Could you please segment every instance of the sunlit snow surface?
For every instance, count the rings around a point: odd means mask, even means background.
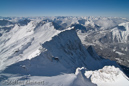
[[[38,76],[24,75],[24,76],[8,74],[1,74],[1,77],[0,78],[4,78],[6,80],[3,80],[0,84],[2,86],[8,86],[8,84],[10,84],[9,86],[15,86],[13,85],[20,86],[24,85],[27,86],[32,86],[32,83],[34,84],[33,85],[38,86],[115,86],[113,85],[122,86],[127,86],[129,85],[129,81],[128,81],[129,79],[123,74],[124,73],[120,71],[119,68],[115,68],[114,66],[105,66],[104,68],[94,71],[89,71],[85,68],[84,67],[80,68],[77,68],[75,72],[76,73],[67,74],[63,74],[55,76],[50,76],[52,77],[46,76]],[[5,78],[9,77],[8,78],[8,79]],[[32,82],[37,82],[35,83]]]
[[[104,18],[99,21],[95,22],[97,19],[92,20],[84,22],[80,21],[78,20],[83,18],[79,17],[72,17],[60,18],[60,24],[64,25],[66,27],[58,28],[59,26],[50,21],[48,21],[49,19],[53,20],[59,18],[53,17],[48,18],[46,17],[42,17],[40,18],[28,18],[32,20],[31,21],[25,25],[20,24],[16,23],[23,18],[14,18],[8,21],[14,22],[13,23],[9,25],[8,22],[5,27],[10,27],[8,31],[4,31],[3,29],[0,30],[1,35],[0,40],[0,86],[8,86],[8,84],[14,86],[31,86],[32,84],[28,82],[39,82],[39,85],[33,83],[34,86],[74,86],[113,86],[117,84],[119,85],[117,86],[128,86],[129,84],[128,78],[126,77],[120,69],[114,67],[114,66],[119,67],[115,62],[108,60],[104,59],[100,59],[98,55],[95,54],[97,53],[93,50],[92,54],[96,56],[92,56],[83,45],[81,42],[85,43],[84,39],[85,41],[84,35],[88,35],[89,34],[82,33],[78,30],[77,34],[76,31],[74,27],[71,27],[71,24],[79,24],[80,22],[84,23],[84,26],[88,27],[89,24],[93,28],[95,28],[97,23],[98,26],[102,26],[101,29],[110,28],[110,24],[112,26],[118,25],[111,20]],[[127,32],[122,33],[122,35],[126,39],[119,42],[127,42],[126,38],[128,34]],[[122,25],[128,28],[128,24],[126,23],[122,23],[124,24],[120,24],[120,26]],[[118,34],[113,33],[115,34],[112,36],[116,36],[119,38]],[[106,65],[115,65],[113,66],[104,66]],[[0,28],[5,28],[4,27],[4,26],[0,26]],[[48,19],[46,22],[45,19]],[[106,21],[106,23],[104,22],[102,21]],[[18,83],[18,81],[20,82],[22,83]],[[66,29],[61,29],[64,28]]]
[[[116,86],[114,85],[121,86],[128,86],[129,84],[129,80],[127,76],[126,77],[122,71],[121,72],[119,68],[115,68],[114,66],[106,66],[102,69],[101,69],[94,71],[87,71],[86,70],[85,75],[87,78],[91,78],[89,79],[94,83],[95,83],[99,86]]]

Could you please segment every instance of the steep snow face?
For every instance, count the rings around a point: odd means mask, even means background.
[[[117,63],[116,62],[105,59],[103,59],[97,55],[97,54],[93,48],[92,47],[87,50],[82,44],[75,30],[76,29],[72,29],[70,30],[66,30],[62,32],[56,36],[53,37],[52,40],[49,41],[44,43],[42,46],[44,47],[42,48],[45,48],[47,55],[44,57],[47,57],[52,60],[54,58],[58,58],[61,63],[68,69],[71,68],[75,69],[77,67],[81,67],[83,66],[87,68],[87,69],[94,70],[101,68],[106,65],[113,65],[118,67]],[[55,46],[51,45],[54,44]],[[59,52],[61,53],[58,53]]]
[[[27,25],[22,26],[18,26],[17,24],[8,32],[4,34],[0,37],[0,48],[1,46],[0,51],[1,52],[0,55],[1,56],[0,59],[1,59],[0,64],[1,64],[0,66],[0,70],[2,70],[8,66],[12,64],[26,59],[30,59],[40,54],[40,51],[38,49],[40,48],[41,44],[45,42],[46,41],[50,40],[53,36],[60,32],[60,31],[57,30],[53,27],[51,22],[47,23],[44,22],[40,20],[40,21],[38,20],[37,20],[29,22]]]
[[[90,54],[82,44],[80,40],[77,35],[75,28],[68,28],[64,30],[56,30],[54,27],[52,22],[45,23],[47,22],[36,20],[38,21],[31,21],[26,25],[22,26],[18,26],[17,23],[14,28],[9,32],[3,35],[1,38],[4,41],[1,41],[1,61],[0,70],[4,72],[5,73],[18,73],[23,74],[42,75],[56,75],[61,73],[62,72],[69,73],[74,72],[77,67],[81,67],[83,66],[89,69],[94,70],[101,68],[106,64],[107,66],[107,63],[113,63],[107,60],[95,59],[96,57],[99,58],[99,57],[95,52],[93,56],[91,52]],[[54,71],[51,74],[50,71]],[[38,72],[40,71],[45,71],[43,72]],[[39,61],[38,62],[38,63],[35,62]]]
[[[110,80],[108,81],[107,78],[110,78],[108,77],[109,76],[111,77],[111,80],[114,80],[112,84],[106,83],[108,86],[112,86],[117,83],[119,77],[119,74],[122,76],[120,77],[123,82],[126,83],[125,86],[128,84],[127,79],[125,78],[118,72],[120,70],[113,68],[103,68],[104,69],[98,70],[99,69],[102,68],[104,65],[117,65],[115,62],[112,62],[110,60],[103,59],[99,57],[93,48],[93,47],[89,48],[87,52],[87,49],[82,44],[79,38],[78,37],[75,30],[77,28],[77,29],[80,29],[80,26],[78,25],[80,22],[77,21],[82,18],[76,18],[76,17],[65,17],[62,19],[59,18],[59,21],[61,20],[61,22],[58,22],[58,24],[55,24],[51,22],[48,22],[48,19],[47,22],[45,22],[41,20],[42,18],[38,20],[38,18],[34,19],[31,20],[31,21],[25,21],[25,23],[20,22],[21,24],[17,23],[10,30],[10,31],[2,34],[2,36],[0,37],[0,81],[4,81],[6,79],[6,80],[13,80],[14,79],[26,81],[25,80],[37,80],[37,81],[44,80],[48,83],[43,86],[59,86],[59,85],[63,85],[63,86],[78,86],[78,85],[81,85],[81,86],[97,86],[91,82],[93,80],[93,82],[101,86],[102,85],[105,86],[105,81],[109,82]],[[67,29],[64,29],[64,27],[63,27],[63,30],[62,29],[60,29],[60,26],[57,25],[64,25],[65,26],[68,27],[71,26],[71,24],[74,24],[77,25],[76,28],[67,28]],[[97,21],[98,19],[95,19],[94,21],[91,21],[91,23],[87,25],[90,25],[92,26],[95,27],[96,23],[95,20]],[[55,18],[58,20],[58,18],[55,17],[50,19],[49,21],[55,21]],[[90,33],[88,33],[88,36],[87,33],[83,33],[83,36],[85,36],[86,35],[88,38]],[[99,80],[98,78],[102,81],[102,83],[99,83],[95,81]],[[91,73],[89,70],[98,70],[97,72],[93,71]],[[100,74],[102,70],[107,72],[104,72],[104,76],[103,73],[102,74]],[[84,25],[86,20],[83,18],[84,19],[84,24],[81,27],[84,27]],[[95,76],[94,73],[100,75],[100,76]],[[110,26],[108,24],[106,28],[110,28]],[[92,77],[93,74],[93,79],[89,78],[89,76]],[[96,38],[99,37],[102,35],[96,36]],[[103,81],[101,77],[104,77],[104,80]],[[105,22],[107,21],[107,18],[105,18]],[[83,67],[83,68],[77,68],[77,67]],[[7,73],[9,73],[10,76],[9,77]],[[21,76],[15,74],[21,74]],[[103,24],[99,26],[104,26]],[[79,30],[78,32],[82,33]],[[85,37],[82,38],[85,40]],[[100,73],[99,74],[97,73],[99,71]],[[0,82],[0,85],[2,85],[1,82]],[[104,28],[101,28],[101,29],[104,29]],[[122,30],[124,30],[123,27]],[[67,74],[67,73],[70,73],[70,74]],[[118,28],[120,30],[120,28]],[[73,74],[75,72],[75,74]],[[110,72],[112,73],[110,74]],[[4,73],[6,73],[5,75]],[[65,73],[64,75],[63,73]],[[87,75],[87,73],[89,74]],[[62,74],[61,76],[60,74]],[[23,75],[25,75],[24,77]],[[111,75],[113,75],[112,77]],[[121,77],[123,77],[122,79]],[[115,81],[114,79],[116,79]],[[121,27],[121,24],[120,27]],[[92,30],[91,33],[92,33]],[[94,32],[93,32],[94,35]],[[75,70],[76,70],[76,73]],[[114,72],[117,71],[117,72]],[[97,77],[97,79],[96,78]]]
[[[117,27],[111,30],[113,38],[113,40],[115,40],[122,43],[125,43],[129,42],[129,22],[127,22],[125,23],[119,24]]]
[[[77,67],[81,67],[83,66],[89,69],[93,70],[101,68],[104,66],[100,60],[96,60],[91,56],[83,45],[82,45],[80,40],[77,35],[75,30],[71,28],[67,28],[69,29],[64,30],[52,37],[51,38],[51,39],[44,42],[44,40],[43,36],[41,40],[41,37],[39,42],[38,38],[35,39],[34,37],[33,41],[36,41],[36,43],[35,42],[31,42],[31,45],[26,49],[23,51],[31,50],[26,53],[22,53],[25,55],[22,55],[21,59],[23,60],[24,58],[24,61],[22,61],[12,64],[6,63],[6,64],[11,65],[2,72],[5,73],[13,73],[26,74],[37,75],[52,76],[57,75],[62,73],[60,72],[67,73],[73,73]],[[39,46],[35,46],[37,42],[40,43]],[[16,53],[21,52],[20,48],[15,54]],[[13,60],[14,56],[11,60],[7,61],[8,62]],[[27,59],[23,56],[27,56],[28,55]],[[46,34],[46,35],[50,35],[51,34]],[[40,30],[42,29],[41,27]],[[31,51],[32,53],[29,52]],[[47,24],[49,24],[48,22]],[[36,30],[38,30],[37,28]],[[49,32],[50,33],[50,29]],[[43,41],[41,41],[42,39]],[[34,45],[32,44],[34,43]],[[4,63],[5,65],[5,61]],[[47,29],[48,31],[48,28]],[[32,52],[33,51],[35,52]],[[29,53],[31,54],[28,54]],[[18,70],[15,70],[16,69]]]
[[[119,68],[115,68],[114,66],[106,66],[101,69],[94,71],[87,71],[85,72],[85,76],[90,79],[93,83],[97,84],[97,86],[113,86],[115,85],[120,86],[124,86],[122,85],[127,86],[129,85],[129,80]]]

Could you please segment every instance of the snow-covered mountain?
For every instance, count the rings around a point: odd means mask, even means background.
[[[120,24],[117,26],[117,27],[110,31],[112,31],[112,34],[113,40],[117,40],[115,41],[123,43],[128,43],[129,41],[129,22],[124,23]]]
[[[83,21],[86,22],[82,25],[85,26],[87,31],[82,33],[82,30],[78,29],[77,32],[78,35],[81,40],[81,41],[84,45],[89,46],[91,45],[95,47],[96,52],[101,56],[105,58],[106,58],[117,61],[119,64],[124,65],[128,67],[129,67],[128,63],[129,63],[128,53],[129,45],[128,47],[129,43],[129,34],[128,30],[129,28],[128,24],[129,20],[124,18],[96,18],[92,17],[94,18],[87,18],[84,20],[83,18]],[[90,27],[86,27],[89,25],[90,25]],[[98,27],[96,27],[93,26],[97,26]],[[95,27],[94,28],[93,28],[91,27]],[[88,28],[90,29],[87,29]]]
[[[0,68],[2,70],[6,68],[6,67],[16,63],[19,64],[18,62],[21,61],[27,60],[27,62],[28,65],[33,65],[33,62],[30,60],[36,57],[41,57],[39,58],[47,57],[50,61],[50,62],[54,60],[60,60],[64,66],[68,69],[67,67],[73,67],[74,70],[77,67],[86,66],[87,64],[87,68],[95,70],[94,69],[102,68],[104,66],[100,64],[100,61],[97,61],[92,58],[88,52],[83,46],[74,29],[70,28],[63,30],[56,30],[53,25],[53,23],[49,22],[47,23],[43,21],[31,21],[28,25],[22,26],[18,26],[17,24],[8,32],[2,35],[1,40],[2,40],[1,43],[1,64],[2,64]],[[30,64],[28,64],[28,60],[26,59],[29,59],[30,63],[29,61]],[[12,69],[15,67],[13,66],[14,67],[10,69]],[[61,53],[58,53],[59,52]],[[26,62],[25,63],[26,65]],[[92,64],[93,63],[95,64]]]
[[[110,30],[105,36],[100,38],[100,41],[103,42],[116,43],[129,43],[129,22],[125,22],[127,23],[122,23]]]
[[[92,23],[84,23],[85,25],[81,24],[81,26],[79,23],[84,21],[78,21],[86,18],[78,17],[56,17],[48,18],[44,17],[38,18],[26,18],[28,19],[21,18],[23,19],[15,18],[7,19],[7,21],[10,21],[9,25],[11,24],[12,26],[9,31],[6,31],[6,30],[2,28],[3,32],[1,32],[2,34],[0,38],[0,81],[0,85],[4,86],[8,85],[4,82],[15,79],[16,80],[35,80],[40,81],[44,80],[44,82],[45,86],[79,86],[77,85],[86,86],[102,86],[99,84],[91,80],[85,75],[85,71],[99,71],[104,69],[105,67],[103,66],[109,66],[114,65],[113,70],[117,68],[114,67],[116,67],[120,68],[120,73],[118,74],[124,74],[120,77],[124,82],[120,82],[122,83],[126,83],[125,82],[128,84],[128,78],[123,76],[125,76],[125,75],[120,67],[116,62],[100,57],[96,52],[95,50],[91,45],[87,50],[82,43],[86,43],[80,38],[82,37],[86,37],[88,32],[90,28],[96,28],[92,30],[90,30],[90,32],[98,30],[100,26],[96,24]],[[114,82],[118,84],[118,81]],[[107,70],[109,69],[111,68],[107,68]],[[109,85],[113,86],[113,84]],[[86,28],[88,27],[89,29]],[[80,68],[83,67],[82,69]],[[21,75],[16,75],[19,74]],[[16,85],[18,84],[13,84]]]
[[[128,82],[129,79],[122,73],[124,72],[122,72],[117,68],[116,68],[113,66],[106,66],[101,69],[94,71],[86,71],[84,75],[91,80],[91,81],[99,86],[113,86],[115,85],[120,86],[124,86],[122,85],[127,86],[129,85],[129,80]]]

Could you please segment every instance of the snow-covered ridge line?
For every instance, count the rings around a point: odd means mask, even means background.
[[[9,76],[5,74],[13,74],[17,76],[17,80],[23,80],[21,81],[30,80],[42,80],[51,82],[44,86],[58,86],[62,84],[63,82],[63,86],[116,86],[114,85],[123,86],[128,86],[129,82],[128,77],[122,72],[117,68],[119,68],[118,64],[116,62],[105,59],[103,59],[97,54],[95,49],[93,47],[89,48],[86,49],[79,38],[78,32],[81,34],[86,44],[90,44],[91,46],[90,40],[92,41],[93,38],[93,44],[98,43],[99,44],[98,38],[102,37],[111,31],[112,32],[118,31],[119,33],[114,34],[114,37],[121,37],[121,35],[118,35],[124,32],[123,37],[127,36],[125,32],[126,32],[125,28],[129,26],[128,24],[126,25],[127,20],[124,24],[122,19],[122,21],[118,21],[113,18],[103,18],[81,17],[55,17],[51,18],[47,17],[38,17],[36,18],[27,18],[28,20],[23,19],[25,18],[16,19],[16,21],[12,19],[12,20],[14,27],[12,27],[7,31],[3,33],[2,34],[0,38],[0,81],[3,80],[9,80],[16,79],[16,78],[12,76],[8,77]],[[87,31],[83,31],[83,27],[81,26],[84,26],[86,30]],[[97,47],[99,47],[104,51],[107,53],[104,49],[99,46]],[[25,75],[24,76],[20,76],[15,74]],[[75,27],[70,26],[74,24]],[[110,65],[114,65],[115,67],[110,66]],[[88,77],[85,76],[86,72]],[[113,48],[116,50],[117,52],[117,48]],[[93,83],[95,80],[96,84]],[[77,28],[79,30],[77,33]],[[90,39],[87,40],[86,37]],[[57,83],[53,85],[52,83]],[[109,38],[111,34],[109,34]],[[94,38],[96,39],[94,42]],[[2,25],[5,26],[7,25]],[[2,74],[4,73],[5,75]],[[1,81],[0,84],[1,86]]]
[[[5,67],[17,62],[20,61],[27,59],[29,58],[27,57],[32,55],[30,54],[33,54],[38,49],[40,45],[38,44],[41,42],[43,42],[49,39],[52,35],[56,34],[57,30],[56,29],[55,31],[53,26],[50,26],[50,23],[42,24],[38,26],[37,26],[41,20],[35,20],[37,21],[32,21],[28,23],[28,24],[24,26],[20,26],[16,24],[15,23],[15,27],[13,28],[8,32],[2,35],[2,37],[0,39],[2,40],[0,45],[1,47],[1,51],[0,56],[1,54],[1,59],[0,64],[2,64],[0,68],[0,70],[5,68]],[[43,36],[46,39],[42,40]],[[47,36],[48,34],[49,36],[49,37]],[[49,31],[50,28],[50,33]]]
[[[4,34],[1,38],[3,41],[1,44],[0,46],[2,46],[0,55],[1,55],[1,59],[0,64],[2,64],[0,68],[0,70],[3,70],[5,67],[20,61],[23,61],[27,59],[31,60],[31,59],[36,57],[37,56],[41,54],[40,48],[41,46],[41,44],[43,44],[47,41],[53,40],[52,39],[52,37],[56,36],[61,33],[65,32],[65,30],[60,31],[61,30],[56,30],[53,25],[52,22],[45,22],[41,20],[33,20],[35,21],[30,21],[27,25],[23,26],[20,26],[16,24],[15,25],[9,32]],[[68,28],[66,30],[71,30],[74,28]],[[2,44],[2,43],[4,43],[4,47]],[[7,64],[6,62],[7,60]]]
[[[72,30],[74,30],[74,27],[70,27],[66,29],[62,30],[56,30],[56,27],[55,29],[52,23],[52,22],[48,22],[44,24],[47,26],[49,26],[53,28],[53,30],[55,30],[57,32],[52,34],[54,35],[49,38],[48,36],[48,39],[43,42],[42,40],[40,43],[40,45],[42,45],[47,42],[51,41],[53,37],[57,36],[62,33]],[[29,60],[41,54],[42,52],[43,51],[39,48],[30,55],[29,56],[28,58]],[[43,28],[45,28],[44,26]],[[45,31],[47,31],[46,29]],[[41,28],[42,28],[42,27],[41,26]],[[49,28],[48,27],[48,29],[49,29]],[[49,32],[49,31],[48,30],[48,32]],[[49,35],[49,34],[48,33],[48,35]]]
[[[70,28],[68,28],[68,29],[61,32],[57,33],[49,38],[49,40],[41,41],[44,42],[39,45],[41,46],[37,46],[39,47],[34,50],[38,50],[37,49],[40,51],[32,52],[33,53],[29,55],[32,55],[32,57],[24,59],[23,61],[20,61],[16,63],[12,64],[5,69],[4,72],[7,73],[18,73],[23,74],[40,75],[38,74],[46,76],[47,75],[51,75],[60,74],[62,72],[68,73],[75,70],[77,66],[79,66],[84,65],[85,61],[83,59],[87,57],[93,59],[90,57],[88,57],[88,52],[86,52],[86,50],[82,45],[80,40],[77,35],[75,30]],[[54,73],[49,73],[52,71]],[[14,70],[14,69],[18,69],[19,70]],[[50,28],[49,31],[47,32],[50,32]],[[39,39],[42,40],[43,38]],[[89,66],[91,67],[90,64]],[[37,62],[38,60],[38,64]],[[92,68],[94,68],[93,66]],[[81,57],[82,56],[84,57]],[[43,72],[40,72],[41,71]]]
[[[47,40],[46,42],[47,42],[51,41],[52,39],[53,38],[56,36],[60,36],[58,35],[61,34],[65,32],[74,30],[74,27],[70,27],[64,30],[59,31],[57,34],[52,37],[51,38],[51,39]],[[41,44],[44,44],[45,42],[43,43]]]

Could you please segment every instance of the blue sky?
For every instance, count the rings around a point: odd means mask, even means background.
[[[112,16],[121,17],[129,17],[129,0],[0,0],[0,16],[109,16],[114,17]]]

